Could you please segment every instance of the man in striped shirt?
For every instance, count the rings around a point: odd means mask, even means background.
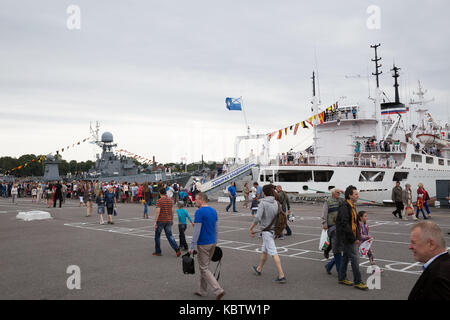
[[[173,214],[173,204],[172,200],[167,197],[165,188],[160,188],[159,191],[160,198],[158,200],[156,206],[156,214],[154,228],[155,226],[155,251],[152,256],[161,256],[160,240],[160,236],[163,229],[171,247],[175,250],[177,258],[182,254],[172,234]]]

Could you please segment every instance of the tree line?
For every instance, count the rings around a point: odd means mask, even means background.
[[[0,157],[0,175],[12,175],[16,177],[44,176],[44,160],[40,164],[38,161],[43,155],[26,154],[21,156],[18,158],[8,157],[10,156]],[[90,160],[86,161],[78,162],[75,160],[68,161],[62,159],[59,168],[59,172],[62,177],[70,173],[74,175],[78,173],[87,172],[95,166],[95,162]],[[177,172],[181,172],[185,170],[185,165],[181,163],[169,163],[165,164],[158,164],[167,168],[172,168],[172,171]],[[199,163],[192,163],[187,165],[187,171],[190,172],[202,169]],[[132,159],[137,166],[142,166],[144,170],[148,168],[148,165],[141,163],[135,159]],[[217,166],[216,162],[209,164],[205,163],[205,167],[214,170]],[[12,170],[12,169],[22,165],[23,167],[19,170]]]
[[[40,176],[44,175],[44,160],[40,164],[38,161],[43,155],[26,154],[18,158],[9,157],[9,156],[4,157],[0,157],[0,175],[5,175],[9,174],[18,177]],[[95,162],[88,160],[89,161],[78,162],[74,160],[68,161],[62,159],[59,165],[59,171],[60,175],[64,176],[70,173],[74,174],[78,172],[88,172],[95,164]],[[14,168],[22,165],[24,166],[19,170],[10,171]],[[23,165],[28,164],[25,166]]]

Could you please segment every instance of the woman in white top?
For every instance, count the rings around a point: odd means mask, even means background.
[[[42,199],[42,195],[43,191],[41,183],[38,183],[37,188],[37,200],[39,204],[41,200]]]
[[[32,195],[32,203],[35,202],[36,202],[37,198],[37,188],[35,184],[34,186],[33,184],[31,193]]]
[[[16,203],[15,200],[18,194],[18,189],[16,184],[14,184],[11,190],[12,202],[12,203]]]

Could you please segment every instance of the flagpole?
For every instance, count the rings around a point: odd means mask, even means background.
[[[242,96],[240,97],[242,110],[243,111],[244,119],[246,127],[248,137],[250,134],[250,126],[249,128],[247,120],[245,110],[243,106],[243,101]]]

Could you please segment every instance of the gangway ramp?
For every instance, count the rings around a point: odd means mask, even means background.
[[[234,180],[243,175],[247,174],[253,168],[257,165],[256,162],[251,162],[240,166],[235,169],[216,178],[206,182],[199,187],[200,191],[205,192],[209,192],[214,190],[225,184],[230,182]]]

